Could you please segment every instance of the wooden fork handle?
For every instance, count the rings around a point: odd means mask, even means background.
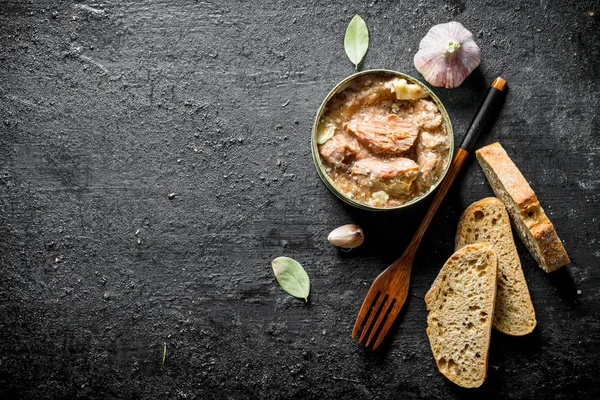
[[[406,250],[398,261],[403,260],[410,260],[409,265],[411,264],[417,249],[424,234],[429,224],[459,172],[469,154],[473,149],[480,134],[485,128],[487,123],[492,116],[499,108],[505,92],[506,82],[503,78],[497,77],[492,83],[488,89],[474,117],[460,146],[456,152],[448,171],[438,188],[434,198],[428,210]]]
[[[467,151],[459,147],[453,159],[450,167],[445,177],[439,186],[432,202],[404,254],[401,258],[407,258],[413,259],[422,238],[428,226],[444,198],[459,172],[469,154]]]

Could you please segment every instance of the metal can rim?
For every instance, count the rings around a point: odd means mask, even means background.
[[[385,69],[371,69],[356,73],[347,77],[338,83],[327,95],[321,104],[319,108],[313,124],[311,135],[311,147],[313,162],[320,178],[328,189],[341,200],[350,205],[360,209],[372,211],[391,211],[406,208],[428,197],[439,185],[444,178],[450,166],[454,151],[454,136],[450,118],[444,106],[437,96],[427,86],[417,79],[409,75],[396,71]],[[350,82],[360,76],[368,74],[381,74],[383,73],[399,76],[411,83],[415,83],[424,88],[437,105],[443,117],[449,139],[449,156],[445,166],[436,183],[431,186],[426,192],[401,205],[393,207],[378,207],[356,201],[343,193],[335,186],[325,171],[319,152],[316,138],[319,122],[326,105],[333,96],[345,89]]]

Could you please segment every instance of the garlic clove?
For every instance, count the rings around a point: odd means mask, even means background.
[[[355,248],[359,246],[363,243],[364,239],[364,234],[362,230],[358,225],[352,224],[348,224],[339,227],[333,230],[328,236],[328,241],[333,245],[345,249],[350,249]]]
[[[386,192],[382,190],[382,191],[375,192],[372,194],[372,198],[377,202],[380,204],[385,204],[389,200],[389,196]]]
[[[389,88],[392,93],[395,93],[397,100],[414,100],[428,97],[430,95],[420,85],[408,83],[405,79],[395,78],[384,85]]]
[[[458,87],[466,78],[480,63],[481,52],[474,40],[473,34],[461,24],[455,21],[433,26],[419,44],[419,50],[414,57],[415,68],[422,74],[426,81],[434,86],[450,88]]]
[[[319,126],[318,128],[317,141],[318,144],[324,144],[330,139],[334,136],[335,130],[335,124],[332,123],[327,121],[323,121]]]

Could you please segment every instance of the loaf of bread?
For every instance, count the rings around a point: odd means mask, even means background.
[[[425,297],[428,312],[427,323],[427,332],[433,354],[440,372],[453,382],[467,388],[478,387],[484,382],[487,374],[488,354],[496,291],[497,267],[497,256],[492,246],[486,243],[478,243],[465,246],[453,254],[444,265]]]
[[[521,173],[498,142],[479,149],[476,153],[477,158],[495,194],[505,205],[514,223],[516,230],[530,252],[542,269],[549,273],[571,262],[552,224],[544,212],[535,194]]]
[[[497,289],[493,321],[494,328],[508,335],[521,336],[532,332],[536,325],[535,313],[516,247],[513,238],[509,216],[502,201],[494,197],[490,197],[478,201],[470,205],[463,213],[460,219],[456,236],[456,246],[457,250],[469,244],[486,242],[492,245],[498,256],[498,266]]]

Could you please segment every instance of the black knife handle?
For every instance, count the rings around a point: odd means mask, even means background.
[[[472,151],[479,136],[485,127],[491,116],[492,116],[499,110],[503,96],[504,96],[506,87],[506,82],[503,78],[499,77],[493,81],[491,85],[487,90],[485,95],[472,121],[460,146],[463,149],[469,153]]]

